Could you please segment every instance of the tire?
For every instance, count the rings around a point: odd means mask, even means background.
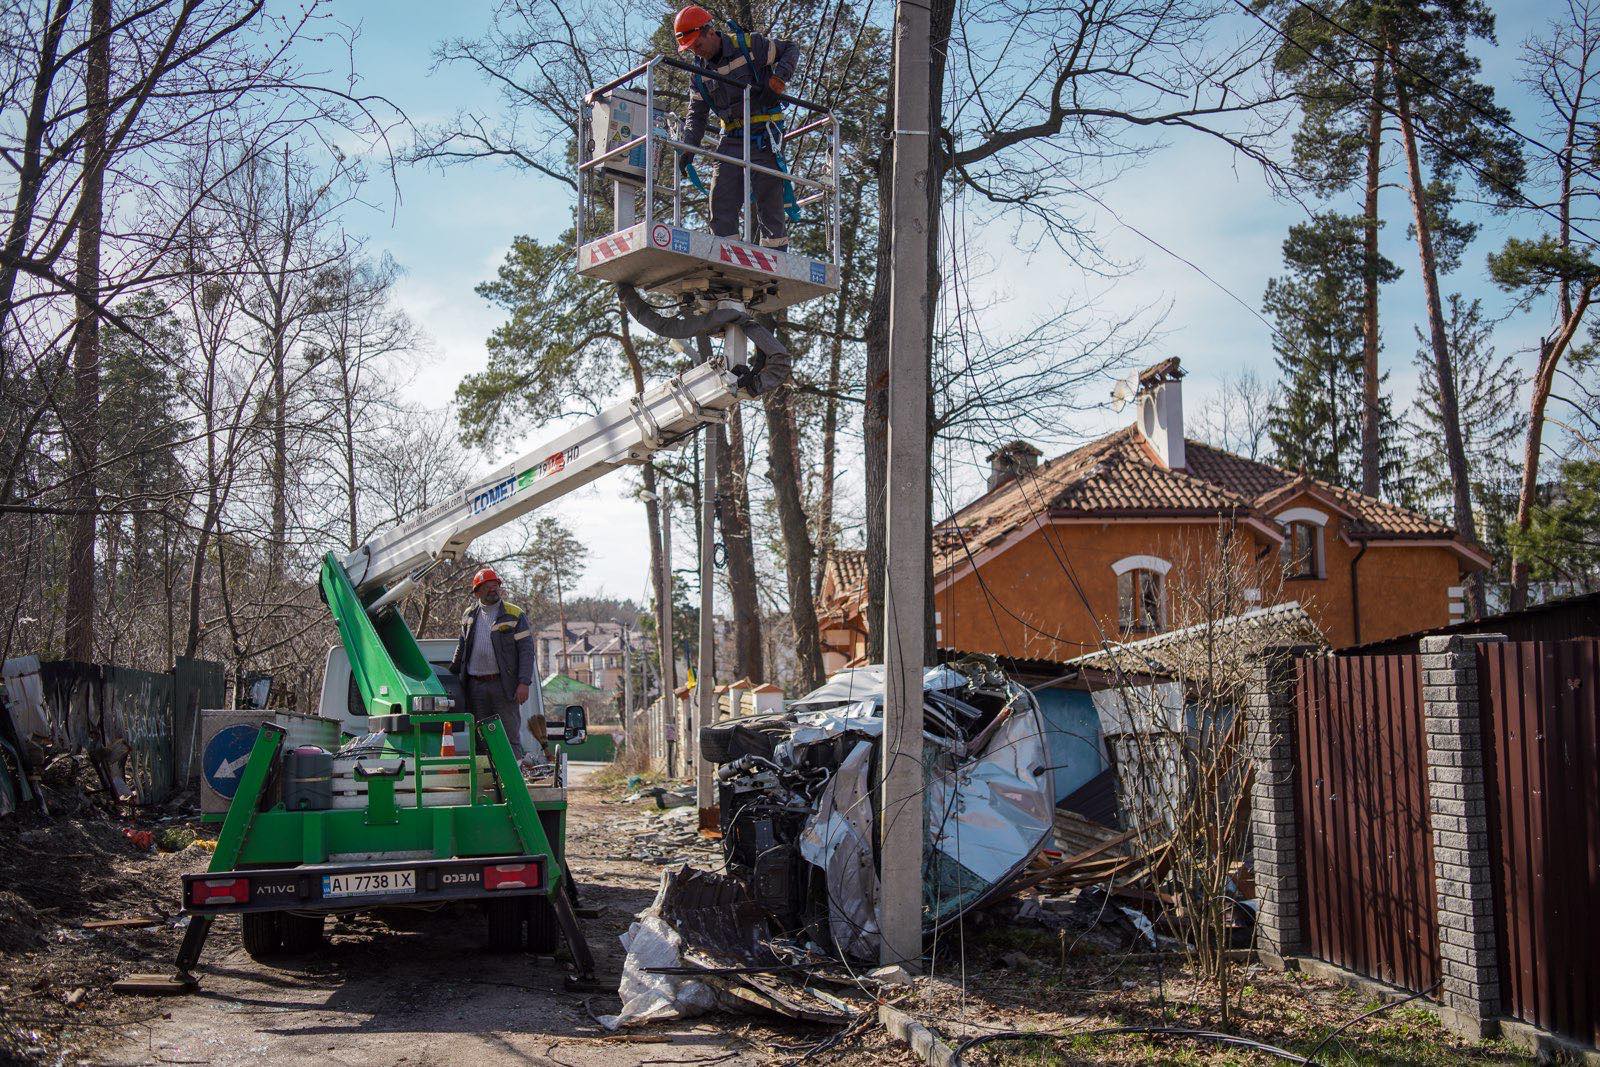
[[[555,954],[560,947],[562,936],[555,910],[547,896],[527,897],[527,941],[526,950],[531,954],[549,956]]]
[[[281,954],[283,942],[283,931],[279,912],[252,912],[241,915],[241,932],[243,947],[251,958],[258,961],[270,960]]]
[[[283,948],[286,953],[298,955],[314,952],[324,944],[324,929],[325,915],[305,915],[286,912],[280,914]]]
[[[489,900],[486,906],[487,928],[487,950],[491,953],[505,953],[519,951],[523,945],[524,910],[520,899]]]

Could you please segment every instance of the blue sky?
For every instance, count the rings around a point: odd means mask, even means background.
[[[500,318],[472,289],[493,273],[516,233],[553,238],[569,219],[568,191],[547,179],[486,163],[448,169],[406,168],[399,173],[397,203],[373,182],[373,208],[353,214],[346,224],[367,236],[374,251],[388,251],[405,271],[397,300],[432,339],[432,353],[419,365],[410,393],[429,405],[447,403],[461,377],[485,365],[484,339]],[[1193,136],[1166,138],[1164,149],[1099,194],[1119,216],[1194,263],[1257,309],[1267,279],[1280,270],[1280,247],[1288,226],[1304,217],[1299,206],[1273,199],[1256,173],[1216,142]],[[1168,306],[1164,341],[1146,362],[1177,354],[1189,370],[1185,406],[1194,411],[1226,373],[1250,367],[1268,379],[1274,375],[1270,330],[1215,285],[1090,206],[1113,257],[1140,265],[1105,294],[1107,310],[1158,304]],[[459,68],[432,69],[432,52],[442,38],[479,35],[491,12],[486,2],[442,4],[403,0],[382,5],[349,3],[339,15],[362,25],[354,56],[365,90],[389,97],[420,126],[446,119],[459,108],[494,110],[497,98],[474,74]],[[640,597],[646,586],[647,545],[640,506],[628,497],[626,480],[614,475],[555,508],[591,546],[591,562],[581,591]],[[1386,188],[1384,250],[1406,273],[1385,291],[1381,311],[1391,388],[1403,404],[1415,388],[1413,324],[1422,323],[1423,303],[1414,247],[1406,239],[1404,191]],[[1105,287],[1084,279],[1056,252],[1023,254],[999,226],[981,238],[997,269],[991,283],[1008,301],[995,315],[1018,322],[1042,313],[1068,292]],[[1558,11],[1553,3],[1499,5],[1499,45],[1483,51],[1485,73],[1523,131],[1537,131],[1531,102],[1515,83],[1520,43]],[[1505,312],[1507,301],[1484,278],[1483,257],[1502,243],[1510,225],[1528,231],[1530,219],[1505,220],[1485,215],[1483,230],[1457,275],[1444,279],[1444,289],[1482,297],[1491,317]],[[1504,353],[1533,345],[1547,322],[1536,315],[1511,318],[1496,331],[1495,344]],[[1124,420],[1107,409],[1063,430],[1059,444],[1106,430]],[[506,451],[534,443],[521,427],[508,427],[501,441]],[[969,488],[979,478],[974,457],[968,457],[961,478]]]

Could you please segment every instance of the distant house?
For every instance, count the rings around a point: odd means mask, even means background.
[[[638,629],[615,621],[569,620],[565,626],[565,639],[559,622],[546,625],[535,633],[536,658],[540,675],[562,674],[612,693],[621,688],[625,661],[632,663],[637,680],[640,664],[653,656],[652,646]]]
[[[1462,578],[1489,565],[1487,554],[1447,525],[1415,512],[1296,472],[1242,457],[1183,437],[1182,368],[1175,358],[1141,371],[1133,401],[1134,423],[1048,462],[1026,442],[1013,442],[992,453],[988,490],[934,529],[935,622],[941,647],[1065,661],[1100,648],[1102,634],[1112,642],[1138,639],[1169,629],[1171,584],[1218,552],[1219,526],[1239,552],[1277,566],[1282,580],[1243,591],[1246,600],[1260,605],[1298,601],[1336,648],[1457,622],[1464,613]],[[866,651],[866,566],[861,552],[837,551],[830,556],[817,609],[827,668],[831,671],[862,660]]]

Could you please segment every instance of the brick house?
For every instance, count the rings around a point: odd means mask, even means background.
[[[563,675],[611,694],[621,689],[625,664],[630,662],[637,675],[640,663],[648,664],[653,655],[653,646],[638,629],[616,621],[571,620],[565,624],[565,636],[560,622],[547,624],[535,633],[536,662],[540,676]]]
[[[1388,502],[1184,438],[1181,365],[1173,358],[1139,373],[1131,424],[1041,465],[1039,450],[1020,441],[992,453],[988,490],[934,529],[934,622],[941,647],[1062,661],[1099,648],[1101,639],[1130,640],[1167,629],[1170,585],[1228,545],[1274,578],[1242,593],[1256,605],[1299,601],[1334,647],[1363,643],[1461,620],[1463,576],[1489,566],[1488,556],[1445,524]],[[865,553],[837,550],[828,560],[818,607],[826,664],[831,671],[863,659],[867,646]]]

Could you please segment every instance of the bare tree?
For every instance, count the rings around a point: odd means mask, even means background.
[[[1284,122],[1281,93],[1253,77],[1273,40],[1265,29],[1241,38],[1229,38],[1220,21],[1226,5],[1186,0],[1054,4],[1023,0],[988,5],[967,0],[938,0],[930,6],[933,60],[929,67],[937,137],[930,139],[927,240],[930,262],[940,263],[940,207],[947,195],[970,198],[988,221],[1024,225],[1092,271],[1109,269],[1095,233],[1076,204],[1158,147],[1141,131],[1180,131],[1219,139],[1275,177],[1279,170],[1270,155],[1271,138]],[[868,321],[865,407],[868,618],[883,619],[883,513],[886,470],[888,248],[897,237],[884,231],[879,236],[872,309]],[[879,158],[879,216],[887,221],[887,156]],[[882,634],[872,631],[868,656],[882,658]],[[892,105],[879,130],[893,129]]]
[[[358,250],[346,243],[341,261],[333,264],[324,283],[323,307],[311,324],[306,357],[318,370],[312,384],[321,412],[312,420],[312,430],[333,442],[335,451],[323,459],[345,499],[343,538],[352,547],[361,543],[366,533],[362,524],[361,496],[366,482],[363,471],[391,441],[373,432],[374,425],[399,408],[395,393],[403,382],[393,357],[416,352],[421,340],[411,320],[391,306],[389,298],[399,270],[387,256],[374,264],[357,258]]]
[[[1518,537],[1528,534],[1537,500],[1547,407],[1562,360],[1571,354],[1600,282],[1595,233],[1600,231],[1600,185],[1592,163],[1600,144],[1595,128],[1600,111],[1600,8],[1589,0],[1569,0],[1564,18],[1550,23],[1545,36],[1529,40],[1523,49],[1524,81],[1541,104],[1541,130],[1562,146],[1554,156],[1540,155],[1530,168],[1532,202],[1542,206],[1554,203],[1556,230],[1533,240],[1512,237],[1500,253],[1490,258],[1490,274],[1503,287],[1517,294],[1524,307],[1537,298],[1555,297],[1553,330],[1540,343],[1538,362],[1533,376],[1515,524]],[[1511,608],[1527,606],[1529,562],[1514,549],[1511,573]]]
[[[1217,387],[1196,410],[1190,423],[1198,439],[1219,448],[1256,460],[1268,460],[1270,447],[1270,415],[1280,402],[1281,390],[1276,381],[1266,382],[1252,369],[1226,373],[1220,378]]]
[[[185,250],[226,172],[271,145],[335,128],[382,137],[371,99],[353,95],[348,85],[320,86],[296,58],[303,37],[329,29],[327,7],[318,1],[281,17],[248,0],[157,0],[123,10],[104,1],[33,0],[12,5],[0,16],[0,165],[8,174],[0,273],[0,512],[63,515],[73,529],[67,567],[73,655],[90,656],[101,643],[92,628],[99,571],[113,581],[121,559],[97,553],[97,539],[113,554],[120,545],[110,516],[143,522],[158,511],[169,523],[187,506],[181,479],[169,479],[154,500],[147,485],[133,493],[105,478],[106,472],[172,443],[164,424],[154,436],[107,425],[102,417],[102,337],[109,328],[147,347],[155,361],[174,358],[143,330],[160,317],[123,311],[129,297],[144,292],[177,302],[201,269],[225,276],[232,265],[223,256],[200,268]],[[177,436],[187,446],[202,441],[207,416],[189,411]]]
[[[1116,684],[1110,707],[1122,802],[1132,821],[1139,854],[1146,857],[1156,884],[1174,902],[1168,919],[1180,929],[1191,968],[1215,990],[1220,1027],[1227,1031],[1232,1021],[1231,921],[1240,905],[1232,885],[1248,832],[1247,794],[1251,768],[1246,747],[1245,689],[1252,670],[1273,646],[1322,643],[1306,614],[1291,609],[1269,622],[1253,624],[1247,614],[1277,599],[1278,569],[1271,560],[1254,560],[1245,540],[1220,527],[1216,541],[1173,568],[1176,579],[1163,591],[1172,633],[1147,645],[1112,645],[1105,659]]]

